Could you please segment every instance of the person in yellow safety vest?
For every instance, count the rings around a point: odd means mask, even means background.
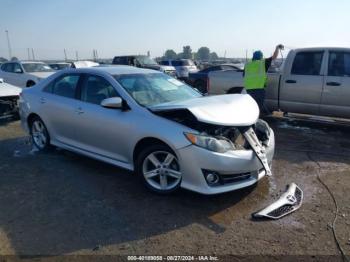
[[[276,47],[273,56],[269,58],[263,60],[263,53],[260,51],[254,51],[252,61],[248,62],[245,66],[244,73],[244,86],[248,94],[252,96],[252,97],[257,103],[261,113],[264,109],[265,89],[267,78],[267,72],[273,60],[275,60],[278,56],[279,51],[285,47],[281,44]]]

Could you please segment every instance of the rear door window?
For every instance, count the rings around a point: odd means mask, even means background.
[[[341,76],[339,77],[345,76],[349,77],[350,75],[350,52],[330,52],[329,56],[328,69],[328,76]]]
[[[294,59],[292,67],[291,74],[296,75],[320,75],[320,73],[322,62],[324,52],[322,51],[319,51],[315,52],[301,52],[297,53]]]
[[[85,80],[82,86],[81,91],[81,99],[82,101],[94,104],[100,105],[103,100],[109,98],[114,97],[118,97],[118,94],[115,89],[107,80],[100,76],[88,75]]]
[[[65,97],[70,98],[75,98],[76,91],[78,84],[80,76],[81,75],[75,74],[73,75],[67,75],[63,76],[54,82],[52,86],[51,87],[51,92],[56,95]],[[50,84],[48,87],[49,88]]]

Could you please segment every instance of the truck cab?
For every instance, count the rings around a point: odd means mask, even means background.
[[[269,74],[266,90],[266,97],[265,102],[270,111],[279,110],[287,112],[337,117],[346,118],[350,118],[350,48],[304,48],[290,51],[286,59],[279,72],[274,74]]]

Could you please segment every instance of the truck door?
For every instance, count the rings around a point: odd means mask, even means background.
[[[292,64],[287,67],[284,75],[281,80],[280,99],[280,107],[283,111],[308,114],[319,114],[324,77],[322,73],[323,71],[323,63],[324,51],[301,51],[296,53]]]
[[[322,115],[340,117],[350,118],[350,51],[329,51],[328,58],[329,56],[328,63],[327,73],[325,79],[321,102],[320,110]]]

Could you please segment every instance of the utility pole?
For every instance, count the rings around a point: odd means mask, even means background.
[[[30,48],[27,48],[28,61],[29,59],[30,61]]]
[[[246,62],[248,62],[248,50],[246,48]]]
[[[33,48],[31,49],[32,53],[32,58],[34,62],[35,60],[34,49]]]
[[[76,56],[76,61],[80,60],[79,59],[78,55],[78,51],[75,52]]]
[[[64,49],[64,53],[65,61],[67,61],[67,58],[66,49]]]
[[[224,53],[224,58],[226,58],[226,49]]]
[[[12,56],[11,44],[10,43],[9,34],[8,30],[5,30],[7,38],[8,47],[9,57],[9,62],[11,60]]]

